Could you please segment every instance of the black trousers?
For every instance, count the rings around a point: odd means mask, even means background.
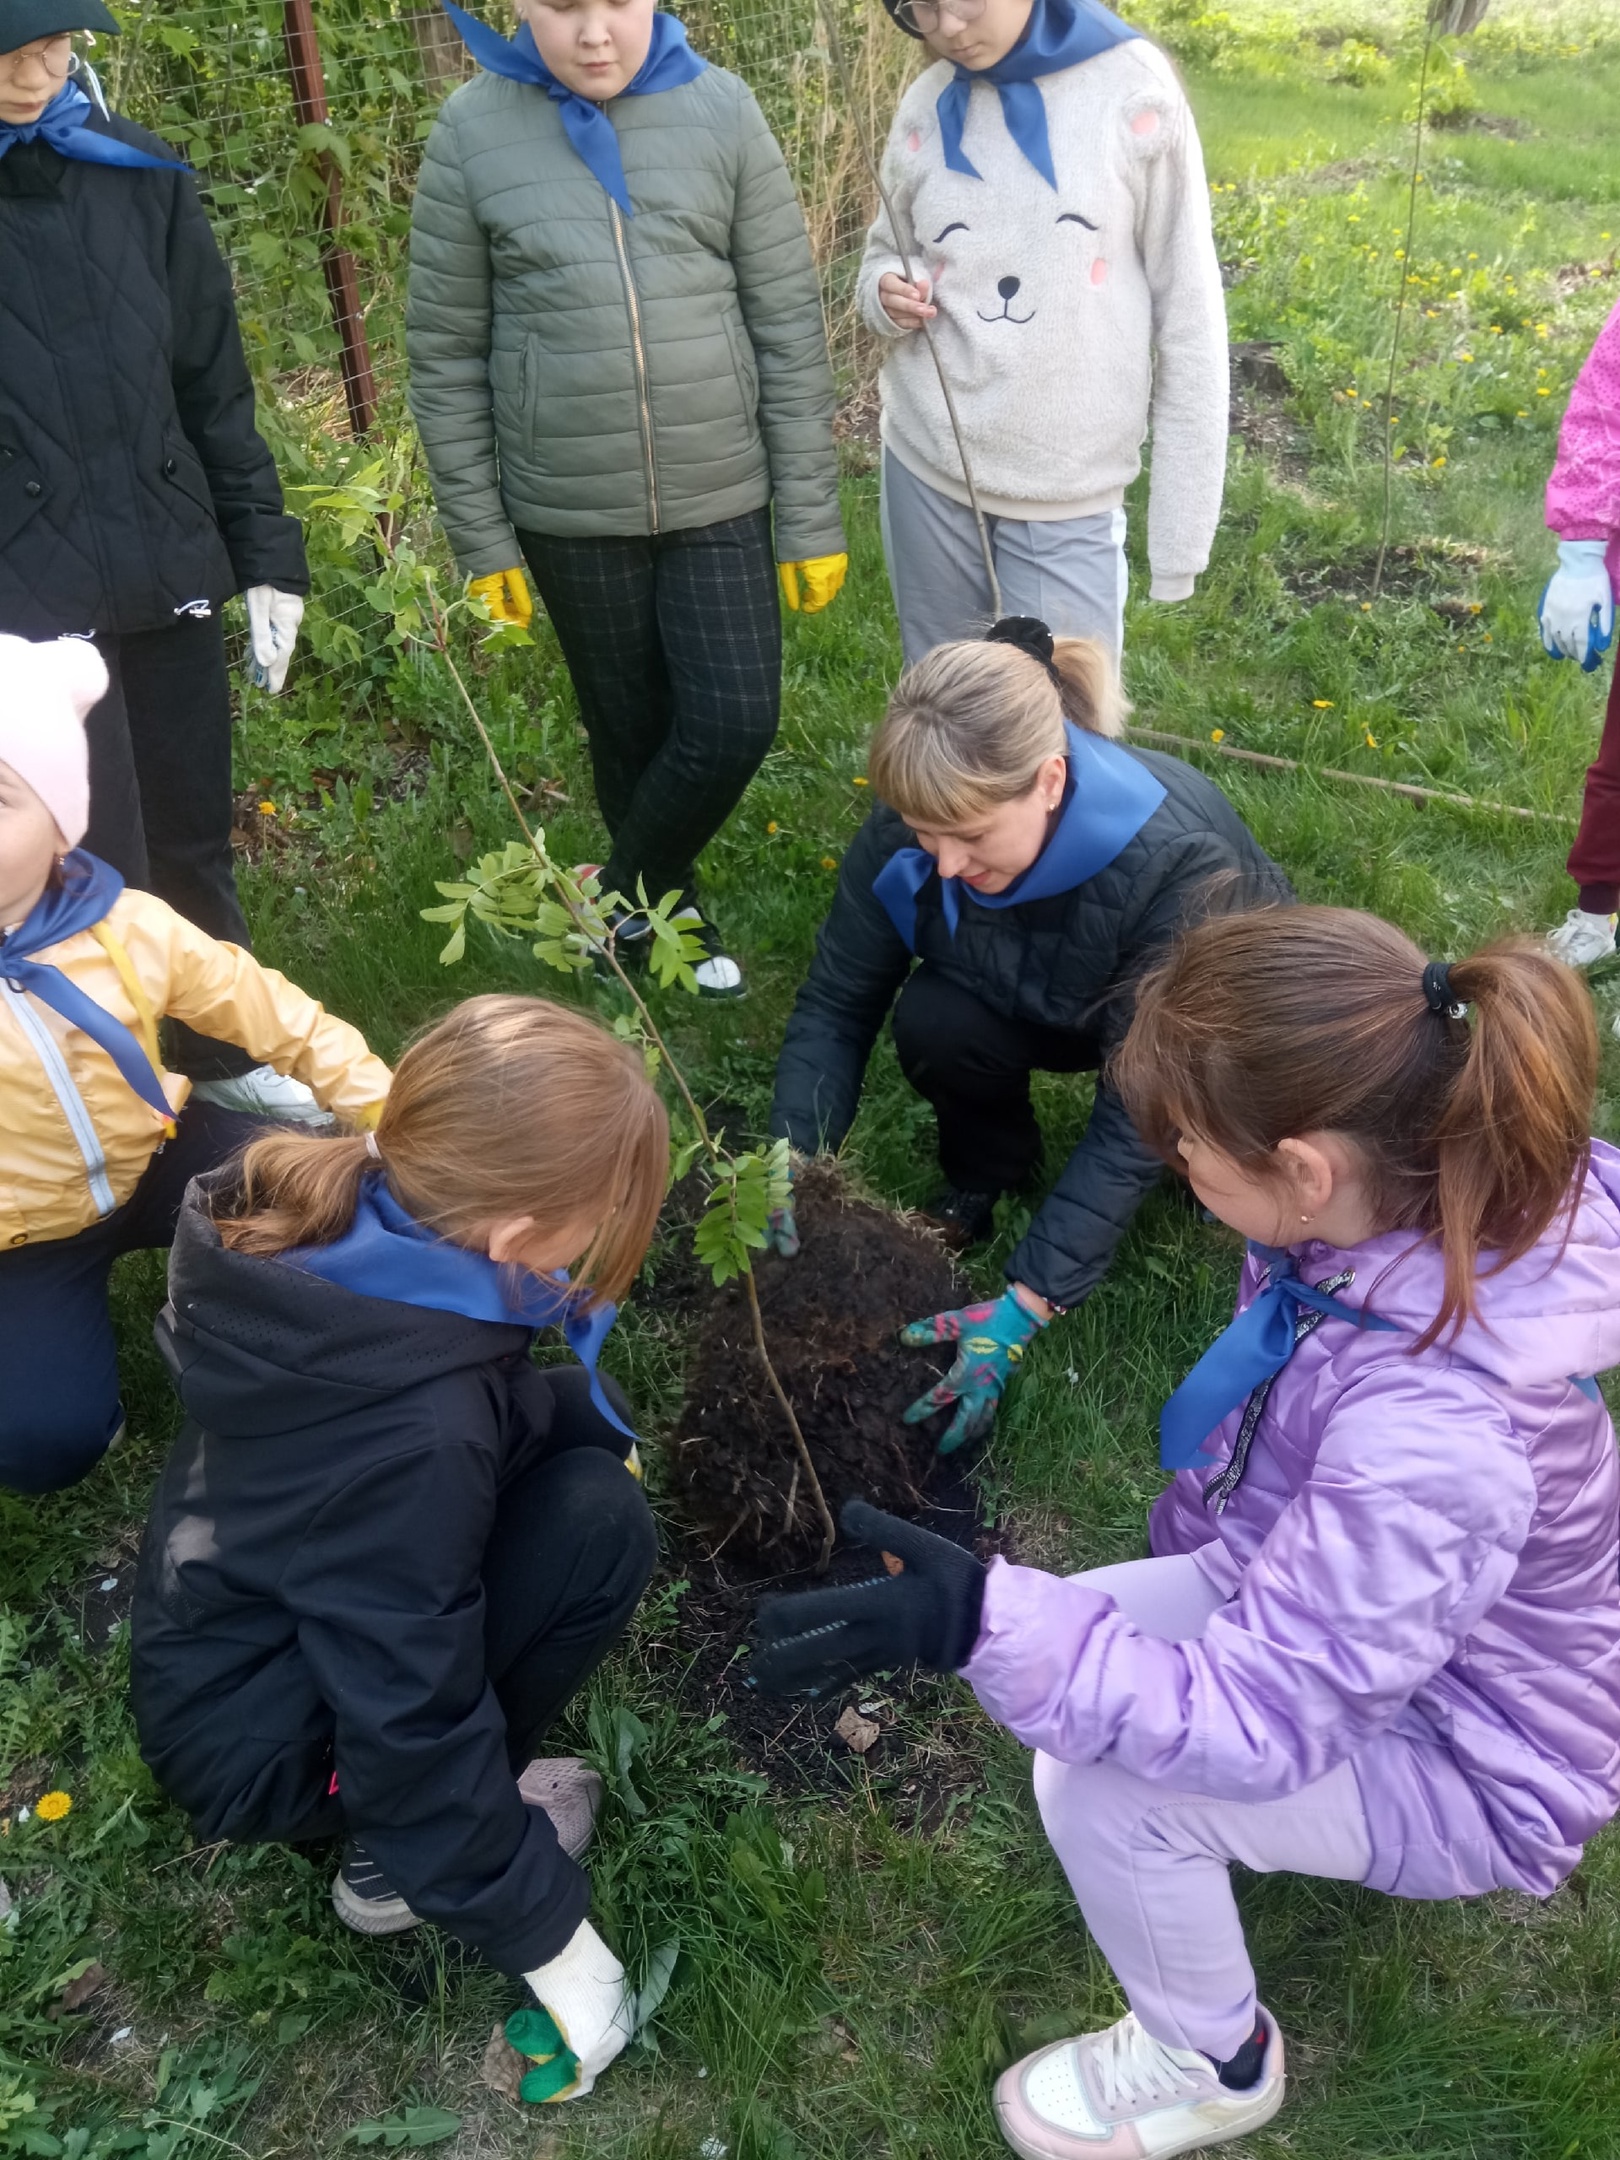
[[[109,1309],[108,1288],[113,1262],[125,1252],[169,1246],[188,1181],[220,1165],[265,1129],[259,1121],[195,1099],[179,1114],[175,1136],[157,1150],[130,1198],[110,1216],[74,1236],[0,1250],[0,1418],[0,1487],[30,1494],[61,1489],[77,1482],[95,1467],[122,1421],[116,1342]]]
[[[894,1009],[892,1031],[905,1078],[934,1108],[938,1124],[940,1164],[948,1183],[966,1192],[996,1194],[1018,1188],[1040,1165],[1043,1143],[1031,1100],[1030,1077],[1033,1071],[1069,1073],[1099,1068],[1102,1045],[1088,1034],[1006,1018],[955,982],[923,964],[909,976]]]
[[[557,1716],[621,1636],[643,1595],[657,1558],[656,1530],[641,1487],[619,1457],[625,1441],[592,1406],[585,1372],[564,1366],[546,1374],[556,1402],[550,1454],[503,1486],[483,1569],[487,1670],[507,1723],[509,1759],[515,1771],[526,1765]],[[624,1398],[607,1382],[615,1406],[627,1416]]]
[[[520,531],[519,540],[569,667],[589,741],[599,807],[613,843],[603,884],[633,896],[640,878],[650,898],[693,885],[695,859],[728,818],[776,738],[780,709],[781,624],[769,513],[763,510],[715,525],[643,538],[569,539]]]
[[[110,672],[110,691],[89,716],[90,822],[85,844],[138,888],[152,891],[208,935],[249,948],[251,941],[235,888],[232,848],[231,697],[222,625],[217,616],[134,633],[99,635],[95,641]],[[166,1056],[173,1069],[200,1080],[233,1077],[253,1067],[249,1054],[173,1023]]]

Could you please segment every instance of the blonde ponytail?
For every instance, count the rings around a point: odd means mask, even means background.
[[[1054,639],[1051,667],[1023,647],[979,638],[941,645],[903,673],[870,749],[868,767],[874,791],[914,827],[948,831],[1030,791],[1045,760],[1065,754],[1064,720],[1105,738],[1120,735],[1128,709],[1109,653],[1092,639]]]

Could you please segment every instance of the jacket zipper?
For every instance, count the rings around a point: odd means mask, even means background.
[[[69,1125],[84,1162],[90,1195],[102,1219],[114,1212],[117,1205],[107,1175],[106,1158],[87,1107],[73,1081],[60,1049],[24,994],[11,981],[0,981],[0,993],[39,1057],[53,1091]]]
[[[633,357],[637,382],[642,441],[652,529],[655,534],[660,525],[646,357],[643,341],[638,297],[625,246],[622,218],[617,203],[609,198],[610,219],[626,295],[631,327]]]

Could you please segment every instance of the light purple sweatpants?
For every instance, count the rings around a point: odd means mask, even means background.
[[[1337,1880],[1364,1881],[1373,1861],[1357,1779],[1347,1763],[1287,1798],[1250,1803],[1214,1799],[1152,1783],[1110,1764],[1069,1765],[1037,1751],[1033,1786],[1044,1824],[1088,1926],[1146,2031],[1168,2045],[1198,2049],[1221,2061],[1233,2055],[1256,2028],[1256,1982],[1228,1877],[1233,1860],[1257,1872],[1289,1872]],[[1110,1594],[1139,1631],[1167,1641],[1199,1637],[1224,1598],[1189,1555],[1173,1555],[1100,1568],[1078,1578]]]

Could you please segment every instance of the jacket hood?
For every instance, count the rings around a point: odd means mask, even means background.
[[[355,1293],[277,1260],[237,1253],[223,1246],[209,1204],[229,1195],[236,1172],[227,1169],[190,1186],[177,1223],[168,1272],[169,1299],[156,1323],[156,1341],[188,1413],[212,1434],[247,1438],[299,1429],[386,1399],[418,1385],[528,1349],[533,1331],[522,1325],[491,1322]]]
[[[1438,1348],[1514,1387],[1592,1376],[1620,1364],[1620,1149],[1594,1139],[1588,1169],[1573,1216],[1557,1221],[1534,1248],[1505,1269],[1484,1268],[1479,1275],[1476,1314],[1456,1335],[1443,1337]],[[1356,1284],[1346,1301],[1366,1305],[1401,1328],[1419,1336],[1432,1320],[1442,1297],[1443,1267],[1438,1245],[1403,1231],[1371,1240],[1349,1252],[1313,1243],[1298,1248],[1302,1272],[1316,1279],[1323,1259],[1355,1268]]]

